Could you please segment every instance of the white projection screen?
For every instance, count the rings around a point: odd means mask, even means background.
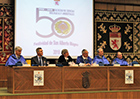
[[[36,55],[36,48],[38,47],[42,47],[43,51],[43,56],[45,56],[50,59],[54,58],[58,58],[61,54],[61,50],[64,49],[68,49],[69,53],[72,58],[77,58],[77,56],[81,55],[82,48],[83,49],[87,49],[89,52],[89,56],[93,58],[93,51],[94,53],[93,46],[93,35],[94,24],[93,11],[93,4],[93,0],[15,0],[15,42],[14,46],[18,46],[22,47],[22,55],[26,58],[31,58],[31,57]]]

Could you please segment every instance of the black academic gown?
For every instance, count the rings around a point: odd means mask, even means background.
[[[66,57],[69,59],[66,61],[64,55],[61,55],[58,60],[58,63],[60,63],[64,66],[68,66],[69,65],[68,62],[71,62],[73,60],[70,56]]]

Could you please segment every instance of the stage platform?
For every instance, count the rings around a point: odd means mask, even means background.
[[[128,90],[106,91],[86,91],[70,92],[50,92],[34,93],[21,93],[15,94],[9,93],[7,92],[7,88],[0,88],[0,99],[139,99],[140,97],[140,90]]]

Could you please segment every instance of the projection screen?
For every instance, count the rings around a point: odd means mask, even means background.
[[[36,55],[36,48],[38,47],[42,47],[43,51],[43,55],[47,57],[48,58],[58,58],[61,54],[61,50],[64,49],[68,49],[70,55],[74,58],[82,54],[81,53],[82,49],[87,49],[89,52],[89,56],[93,57],[93,51],[94,53],[93,46],[93,35],[93,22],[93,0],[15,0],[15,46],[19,46],[22,47],[22,54],[25,58],[29,58]]]

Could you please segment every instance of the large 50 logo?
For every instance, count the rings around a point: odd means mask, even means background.
[[[47,38],[52,36],[55,35],[58,37],[62,38],[66,38],[72,35],[74,31],[74,26],[72,22],[72,21],[67,18],[63,17],[58,18],[54,20],[52,18],[45,16],[39,16],[39,13],[40,9],[38,8],[36,8],[36,23],[41,20],[46,19],[46,20],[50,20],[52,23],[51,27],[52,33],[48,34],[49,35],[44,35],[40,34],[37,30],[36,33],[37,35],[44,38]],[[45,11],[47,11],[47,9],[42,9]]]

